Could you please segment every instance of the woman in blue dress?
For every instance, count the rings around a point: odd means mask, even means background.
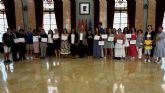
[[[158,27],[158,33],[156,39],[156,43],[155,52],[154,53],[157,58],[158,56],[158,60],[156,62],[160,63],[162,58],[164,58],[165,56],[165,33],[163,31],[163,27]],[[162,59],[162,61],[163,61],[163,60]]]
[[[94,39],[93,48],[93,57],[96,58],[100,58],[101,56],[101,51],[102,53],[101,49],[101,46],[99,45],[100,36],[98,28],[96,28]],[[99,37],[99,38],[95,38],[98,37]]]

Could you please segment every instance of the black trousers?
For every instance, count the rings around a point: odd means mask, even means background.
[[[85,44],[84,46],[82,42],[80,42],[78,47],[79,49],[79,57],[82,58],[85,56]]]
[[[26,44],[25,43],[21,43],[20,42],[18,51],[19,53],[19,58],[20,60],[24,59],[25,60],[26,47]]]
[[[152,46],[151,53],[150,57],[153,57],[155,48],[156,46],[154,43]]]
[[[87,48],[87,52],[86,50],[88,56],[92,56],[93,54],[93,45],[88,44]]]
[[[11,47],[12,57],[14,61],[19,59],[17,57],[18,49],[18,44],[13,44]]]
[[[52,56],[54,52],[53,47],[53,43],[48,43],[47,51],[47,55],[50,56]]]
[[[71,54],[72,56],[76,56],[77,52],[77,46],[75,44],[71,44],[70,48]]]

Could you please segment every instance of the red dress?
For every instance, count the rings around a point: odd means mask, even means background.
[[[137,55],[137,51],[136,44],[130,44],[128,52],[129,54],[129,56],[134,57]],[[132,40],[136,40],[137,37],[136,34],[132,34],[131,39]],[[129,43],[130,43],[130,42],[129,41]]]

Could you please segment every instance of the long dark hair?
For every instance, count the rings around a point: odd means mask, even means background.
[[[142,29],[138,29],[137,32],[137,34],[138,36],[140,31],[142,35],[143,31]]]
[[[71,34],[76,34],[76,32],[74,28],[72,28],[71,31],[70,35]],[[73,31],[74,29],[74,33]]]
[[[25,34],[24,29],[20,29],[19,32],[21,34]]]
[[[67,35],[68,33],[68,32],[66,28],[64,28],[62,34],[64,34],[65,30]]]
[[[131,35],[133,32],[134,31],[135,34],[136,32],[136,28],[134,27],[132,27],[130,31],[131,31]],[[133,30],[133,29],[134,29],[135,30]]]
[[[98,28],[95,28],[95,30],[94,34],[96,35],[96,34],[100,35],[99,29]],[[96,29],[98,30],[96,33]]]
[[[48,35],[49,34],[53,35],[53,31],[51,29],[48,31]]]
[[[129,31],[128,27],[124,27],[123,32],[123,34],[128,34],[129,32]]]
[[[114,34],[114,33],[113,29],[109,28],[107,28],[106,31],[107,34],[110,34],[109,31],[110,30],[111,30],[111,34]]]

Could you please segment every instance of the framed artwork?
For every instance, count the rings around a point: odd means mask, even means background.
[[[90,3],[88,2],[83,2],[79,4],[79,11],[80,15],[89,15],[90,13]]]

